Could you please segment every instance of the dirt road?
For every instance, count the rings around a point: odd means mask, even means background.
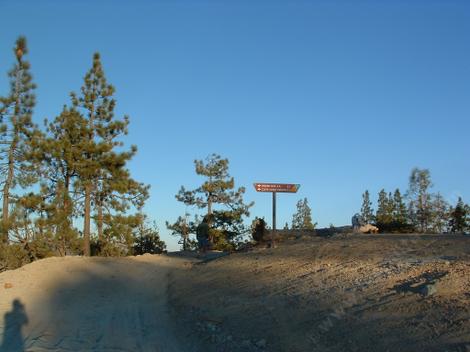
[[[169,320],[167,312],[167,277],[170,270],[184,267],[187,260],[158,256],[145,255],[137,258],[84,258],[80,257],[50,258],[33,263],[17,270],[0,274],[0,324],[1,352],[36,351],[192,351],[181,339],[177,339],[173,333],[174,322]]]

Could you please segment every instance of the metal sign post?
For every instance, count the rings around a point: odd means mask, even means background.
[[[258,192],[272,192],[272,223],[271,242],[271,246],[274,247],[275,245],[275,240],[274,240],[276,229],[276,195],[278,192],[289,193],[296,193],[301,185],[299,184],[288,184],[266,183],[254,183],[255,190]]]
[[[274,247],[275,241],[274,242],[274,237],[276,230],[276,192],[272,192],[272,225],[271,242],[271,246]]]

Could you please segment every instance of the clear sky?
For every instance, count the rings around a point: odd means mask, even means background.
[[[251,216],[264,216],[271,221],[271,194],[255,192],[252,183],[256,181],[298,183],[302,186],[297,194],[279,194],[278,199],[278,227],[291,220],[298,199],[307,197],[319,226],[348,224],[352,215],[360,209],[362,192],[368,188],[374,199],[381,188],[392,191],[398,186],[404,193],[411,168],[430,168],[435,192],[439,191],[453,204],[459,195],[470,202],[469,174],[470,128],[470,0],[277,1],[273,0],[207,1],[83,0],[0,0],[0,96],[8,91],[6,73],[13,63],[12,46],[19,35],[27,36],[30,52],[28,56],[38,88],[34,119],[39,123],[46,117],[54,118],[69,101],[70,90],[78,91],[95,51],[100,51],[108,80],[117,88],[117,116],[127,114],[131,117],[130,133],[124,142],[137,145],[140,151],[130,165],[134,178],[151,185],[151,197],[144,210],[158,223],[164,240],[175,250],[175,240],[168,236],[164,223],[185,213],[185,207],[173,198],[182,184],[193,189],[203,180],[195,175],[193,161],[214,152],[230,159],[230,171],[238,185],[247,187],[246,201],[255,201]]]

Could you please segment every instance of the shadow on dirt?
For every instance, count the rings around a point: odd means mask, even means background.
[[[447,272],[426,272],[418,276],[399,284],[395,285],[393,288],[394,291],[398,293],[404,293],[409,292],[423,295],[426,296],[431,292],[428,292],[429,288],[436,284],[438,280],[446,276],[449,273]]]
[[[62,269],[56,271],[58,275],[53,286],[45,282],[40,289],[42,293],[40,298],[26,307],[30,322],[21,335],[21,328],[28,320],[25,310],[19,301],[14,301],[12,311],[5,316],[6,324],[1,352],[14,352],[26,350],[117,351],[193,351],[188,343],[175,337],[174,332],[177,328],[178,323],[169,319],[166,293],[167,287],[167,276],[173,262],[164,258],[159,262],[130,260],[125,258],[69,258],[76,264],[72,265],[66,259]]]
[[[24,339],[22,333],[22,327],[28,323],[28,318],[26,314],[24,306],[19,299],[15,299],[12,304],[12,308],[11,311],[7,312],[4,317],[4,329],[2,343],[0,347],[0,352],[24,352]]]

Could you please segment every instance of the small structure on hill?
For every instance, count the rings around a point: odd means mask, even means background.
[[[374,234],[378,233],[379,228],[371,224],[367,224],[364,220],[360,214],[356,213],[352,218],[352,222],[353,232],[358,233],[365,233],[363,234],[370,233],[374,233]]]
[[[375,226],[371,224],[365,224],[367,225],[360,226],[358,230],[358,232],[366,234],[377,234],[379,230],[378,227]]]

